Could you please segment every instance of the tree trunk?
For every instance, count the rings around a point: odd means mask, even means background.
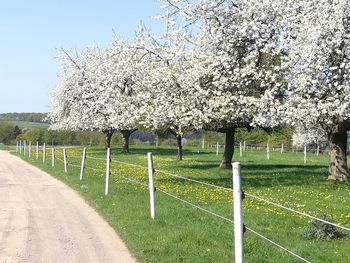
[[[129,150],[129,143],[131,134],[135,132],[138,129],[133,129],[135,130],[123,130],[121,131],[122,135],[122,153],[127,153],[131,152]]]
[[[103,132],[105,136],[105,148],[107,148],[105,149],[110,148],[111,140],[111,138],[114,132],[112,129],[110,129],[103,131]]]
[[[129,130],[123,130],[122,132],[121,130],[122,136],[122,153],[127,153],[131,152],[129,150],[129,141],[131,133]]]
[[[220,167],[223,168],[231,169],[232,167],[232,162],[234,151],[235,133],[235,129],[233,128],[229,128],[224,130],[225,136],[225,147],[222,161],[221,162]]]
[[[328,179],[343,182],[348,180],[349,176],[347,162],[347,132],[345,129],[339,131],[336,133],[329,135],[330,152],[329,175]]]
[[[176,135],[177,142],[178,152],[177,157],[179,161],[180,159],[180,162],[183,158],[182,140],[182,135],[178,135],[180,134]]]
[[[182,134],[179,134],[173,130],[169,129],[169,132],[175,136],[176,138],[178,150],[177,157],[179,161],[183,160],[183,156],[182,139],[183,138]]]

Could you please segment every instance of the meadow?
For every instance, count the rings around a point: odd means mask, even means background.
[[[46,164],[42,163],[42,151],[36,161],[34,148],[30,160],[27,155],[21,157],[51,174],[76,190],[100,213],[121,236],[137,259],[141,262],[232,262],[234,249],[233,236],[233,224],[192,207],[161,192],[164,191],[229,219],[233,218],[232,190],[202,185],[171,176],[173,174],[232,189],[232,171],[218,168],[221,155],[216,155],[214,151],[191,148],[185,149],[183,162],[176,160],[176,148],[157,148],[149,146],[132,146],[130,154],[121,154],[119,149],[112,149],[111,180],[109,195],[104,194],[106,155],[105,150],[100,148],[88,148],[87,155],[85,178],[79,181],[82,148],[68,149],[68,173],[63,173],[62,150],[56,149],[56,167],[51,167],[51,151],[48,149]],[[334,223],[350,228],[350,185],[327,181],[328,159],[327,154],[308,154],[308,163],[303,165],[303,154],[294,152],[282,153],[273,150],[268,161],[264,151],[246,150],[240,158],[237,149],[234,159],[242,164],[242,182],[244,191],[315,216],[327,215]],[[311,224],[311,220],[300,215],[286,211],[247,196],[243,201],[244,211],[244,224],[312,262],[350,262],[350,238],[327,241],[305,239],[303,235],[304,229]],[[300,262],[300,260],[288,254],[248,231],[245,235],[244,244],[245,262]],[[153,221],[149,214],[149,202],[147,160],[146,152],[153,152],[155,169],[156,201],[157,215]]]
[[[11,120],[7,121],[8,120],[0,120],[0,123],[2,123],[14,125],[18,126],[20,128],[24,128],[28,129],[33,128],[48,128],[49,126],[49,124],[47,123],[33,122],[25,121],[15,121]]]

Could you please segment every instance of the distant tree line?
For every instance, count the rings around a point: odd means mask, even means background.
[[[9,123],[0,123],[0,142],[6,144],[15,144],[17,140],[23,140],[35,142],[37,141],[41,144],[45,143],[48,145],[77,145],[104,146],[105,140],[104,136],[101,132],[95,131],[78,131],[62,130],[58,131],[41,128],[21,129],[17,126]],[[255,129],[250,131],[244,128],[237,129],[236,138],[237,143],[245,141],[247,145],[266,146],[266,142],[272,147],[278,147],[282,144],[288,147],[292,145],[292,129],[281,129],[268,133],[262,130]],[[216,144],[216,142],[223,144],[225,140],[224,134],[206,131],[195,131],[197,132],[187,133],[184,137],[184,144],[188,146],[202,146],[202,138],[204,138],[206,148],[208,144]],[[156,140],[156,134],[144,131],[137,131],[131,135],[130,139],[133,144],[145,143],[154,144]],[[171,133],[158,133],[158,139],[159,145],[166,146],[175,146],[178,144]],[[122,136],[119,134],[114,134],[111,140],[111,144],[120,144],[122,141]]]
[[[21,133],[21,129],[17,126],[11,124],[5,123],[0,123],[0,143],[9,144],[13,143],[16,139]]]
[[[27,113],[20,113],[14,112],[12,113],[0,113],[0,120],[11,121],[23,121],[34,122],[45,123],[46,121],[45,119],[47,115],[46,113],[37,113],[33,112]]]

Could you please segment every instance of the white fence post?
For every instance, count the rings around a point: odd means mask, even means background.
[[[28,157],[31,158],[32,147],[32,143],[30,140],[28,148]]]
[[[26,141],[23,141],[23,154],[26,155]]]
[[[219,142],[217,142],[216,147],[216,155],[220,154],[219,153]]]
[[[63,148],[63,152],[64,166],[64,170],[66,174],[68,172],[67,155],[66,148]]]
[[[157,149],[159,145],[159,138],[157,134],[156,136],[156,145]]]
[[[19,144],[18,140],[17,142],[16,140],[16,152],[18,152]]]
[[[246,142],[244,140],[243,145],[243,149],[245,152],[246,148]]]
[[[53,146],[51,150],[52,152],[52,167],[56,166],[55,165],[55,149]]]
[[[202,138],[202,149],[206,148],[205,147],[205,140],[206,139]]]
[[[319,152],[320,148],[319,145],[317,146],[316,155],[319,156]]]
[[[282,144],[281,147],[281,153],[285,152],[284,151],[284,144]]]
[[[110,155],[110,148],[107,148],[107,152],[106,165],[106,174],[105,191],[105,195],[107,195],[109,191],[109,187],[110,171],[110,164],[111,160]]]
[[[269,144],[267,144],[266,151],[267,156],[266,154],[267,157],[267,160],[270,160],[270,151]]]
[[[232,163],[233,181],[233,192],[234,224],[234,229],[235,251],[235,263],[243,263],[243,227],[244,229],[243,222],[243,214],[242,201],[243,195],[241,182],[240,165],[239,161]]]
[[[306,144],[304,144],[304,164],[306,164],[307,160],[307,151]]]
[[[154,171],[152,154],[150,151],[147,155],[148,161],[148,166],[149,180],[149,184],[150,202],[150,210],[151,218],[154,219],[155,217],[156,212],[155,201],[155,195],[154,176]]]
[[[40,159],[39,158],[39,143],[37,140],[36,145],[36,160]]]
[[[44,142],[43,147],[43,163],[47,162],[46,161],[46,145]]]
[[[240,142],[240,147],[239,145],[240,149],[240,156],[241,158],[243,154],[242,143],[242,142]]]
[[[84,176],[85,168],[86,152],[86,147],[83,148],[83,153],[81,167],[80,176],[80,180],[82,180]]]

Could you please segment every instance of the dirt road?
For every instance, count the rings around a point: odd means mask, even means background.
[[[58,262],[62,263],[79,262],[118,262],[122,263],[135,262],[123,243],[111,227],[90,207],[84,201],[78,194],[54,178],[7,152],[0,151],[0,263],[24,262],[45,263]]]

